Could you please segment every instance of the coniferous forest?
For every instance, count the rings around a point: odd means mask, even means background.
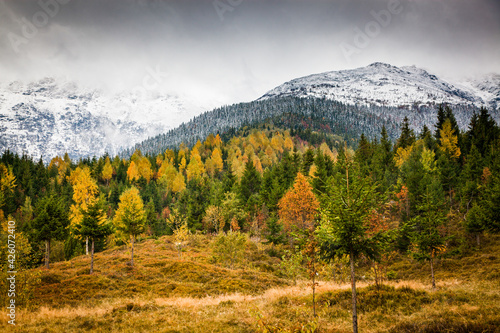
[[[393,140],[384,126],[379,134],[362,135],[355,141],[328,130],[322,131],[319,124],[308,129],[296,129],[274,120],[208,135],[202,140],[153,154],[136,149],[129,158],[108,155],[71,161],[68,155],[52,158],[49,163],[7,151],[0,157],[0,219],[3,239],[8,238],[10,221],[15,221],[19,282],[25,285],[17,300],[27,309],[61,303],[72,307],[87,301],[93,306],[101,306],[98,299],[126,290],[125,294],[131,296],[149,291],[151,295],[201,297],[235,293],[258,295],[271,287],[293,286],[301,281],[308,281],[305,288],[312,291],[297,298],[277,297],[272,306],[256,306],[242,323],[235,319],[234,327],[222,329],[228,331],[293,332],[333,332],[336,319],[355,330],[369,327],[368,321],[384,323],[395,332],[411,332],[412,323],[407,317],[387,325],[388,315],[448,304],[468,319],[460,325],[450,313],[441,313],[418,332],[458,331],[493,332],[500,324],[500,318],[493,307],[473,305],[476,296],[439,290],[445,272],[462,270],[462,258],[474,256],[478,260],[490,260],[496,267],[488,272],[487,262],[480,270],[468,268],[494,284],[499,282],[498,253],[482,252],[498,242],[500,227],[500,129],[485,108],[473,114],[466,129],[460,129],[452,109],[444,104],[439,109],[434,128],[425,126],[415,133],[406,117],[401,124],[399,135]],[[120,308],[117,304],[107,316],[154,311],[172,305],[137,301]],[[320,290],[326,280],[341,284],[350,281],[349,288],[341,292]],[[7,241],[1,242],[2,275],[9,263]],[[93,330],[98,319],[89,319],[70,329]],[[214,311],[227,311],[238,302],[233,299],[224,299]],[[160,263],[165,254],[159,249],[170,249],[169,265]],[[421,281],[421,285],[387,283],[406,280]],[[295,319],[286,316],[287,308],[297,308]],[[407,299],[407,310],[394,305]],[[2,291],[2,307],[7,300],[6,292]],[[129,324],[117,323],[110,330]],[[467,281],[478,278],[459,275]],[[9,288],[2,277],[2,289]],[[484,291],[484,298],[495,298]],[[459,326],[446,327],[444,322]]]

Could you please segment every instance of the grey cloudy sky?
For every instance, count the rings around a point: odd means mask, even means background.
[[[169,75],[161,79],[162,89],[192,92],[227,103],[252,100],[285,81],[301,76],[325,71],[361,67],[380,60],[397,66],[416,65],[439,75],[457,77],[494,72],[500,73],[500,0],[400,0],[336,0],[215,0],[70,0],[6,0],[0,2],[0,81],[31,80],[46,76],[63,76],[94,86],[105,86],[120,89],[139,85],[149,70],[156,69]],[[381,17],[382,22],[377,24],[373,12],[389,14]],[[369,36],[359,37],[359,31],[366,32]]]

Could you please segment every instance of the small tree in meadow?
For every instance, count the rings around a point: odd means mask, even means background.
[[[235,231],[230,230],[227,234],[221,233],[215,238],[213,245],[213,251],[215,259],[231,269],[234,269],[235,264],[241,262],[244,256],[245,248],[247,242],[247,238],[246,234]]]
[[[39,241],[44,241],[46,246],[45,267],[49,270],[50,250],[50,245],[52,240],[64,240],[68,233],[69,220],[67,210],[62,199],[58,199],[52,195],[44,198],[38,203],[34,220],[32,225],[35,239]]]
[[[95,241],[104,238],[112,233],[112,226],[107,219],[106,215],[102,207],[101,201],[97,201],[89,205],[85,211],[82,210],[83,217],[81,223],[74,226],[74,234],[90,240],[91,242],[91,253],[90,274],[93,274],[94,254],[94,245]]]
[[[139,194],[139,189],[132,187],[124,192],[120,197],[120,202],[114,218],[114,222],[116,229],[131,237],[131,264],[133,267],[134,245],[135,238],[144,231],[146,222],[146,215],[143,202]]]

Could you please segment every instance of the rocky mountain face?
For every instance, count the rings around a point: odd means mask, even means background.
[[[206,109],[196,105],[177,95],[170,95],[152,91],[133,91],[113,93],[83,88],[72,82],[59,81],[53,78],[47,78],[39,81],[30,83],[14,82],[0,86],[0,152],[9,149],[18,153],[26,153],[37,158],[43,156],[44,161],[66,152],[73,158],[101,155],[105,153],[115,154],[122,149],[153,136],[167,131]]]

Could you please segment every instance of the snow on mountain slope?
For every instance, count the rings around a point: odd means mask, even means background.
[[[420,68],[414,66],[398,67],[382,63],[374,63],[365,67],[349,70],[334,71],[311,75],[289,81],[273,89],[262,96],[259,100],[283,96],[326,98],[349,104],[388,106],[410,106],[433,105],[445,102],[449,104],[472,105],[478,106],[489,105],[496,99],[500,98],[500,94],[497,85],[497,90],[491,87],[495,83],[494,79],[489,83],[478,81],[470,84],[468,89],[464,87],[460,88],[437,77]],[[498,102],[494,106],[498,108]]]
[[[481,77],[460,82],[462,86],[478,96],[487,103],[488,107],[494,110],[500,110],[500,74],[489,74]]]
[[[24,152],[35,157],[43,156],[44,160],[48,160],[67,151],[70,157],[77,158],[108,153],[115,154],[122,149],[179,125],[213,105],[202,106],[192,102],[186,102],[189,97],[161,93],[156,91],[138,90],[130,92],[109,93],[83,88],[72,82],[47,78],[39,81],[28,83],[16,82],[0,85],[0,152],[8,149],[20,153]]]

